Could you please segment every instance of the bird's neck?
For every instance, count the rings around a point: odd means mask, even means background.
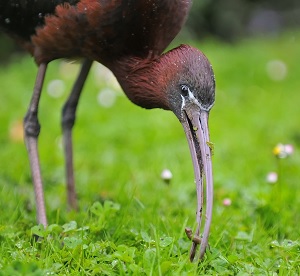
[[[166,91],[166,83],[164,79],[165,72],[166,72],[163,60],[164,55],[156,58],[148,58],[144,59],[135,57],[127,57],[120,60],[113,64],[110,68],[112,70],[128,98],[135,104],[147,109],[156,108],[169,109]]]

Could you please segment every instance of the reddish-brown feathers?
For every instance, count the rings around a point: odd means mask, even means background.
[[[127,58],[123,60],[119,60],[116,64],[114,64],[112,69],[126,94],[131,101],[140,106],[146,108],[157,108],[170,109],[167,89],[172,87],[172,82],[179,82],[181,76],[177,73],[185,71],[186,64],[190,64],[190,62],[197,62],[201,53],[186,45],[182,45],[160,56],[152,57],[150,55],[148,59],[143,59],[135,57]]]
[[[32,38],[32,42],[35,46],[35,50],[33,54],[38,64],[42,62],[48,62],[54,59],[86,56],[89,57],[88,48],[94,49],[96,45],[91,45],[90,40],[89,33],[95,33],[96,25],[102,12],[101,7],[98,1],[83,0],[76,6],[72,6],[68,4],[60,5],[56,6],[55,15],[46,16],[45,20],[45,24],[42,28],[38,28],[35,35]]]
[[[54,59],[83,57],[100,62],[109,68],[116,76],[128,98],[137,105],[147,108],[152,108],[156,107],[170,109],[167,101],[166,86],[173,77],[172,73],[179,69],[166,68],[172,61],[173,51],[161,56],[161,53],[178,32],[183,24],[190,6],[190,1],[158,0],[138,1],[130,0],[126,1],[122,0],[107,1],[93,0],[82,0],[76,5],[63,4],[56,7],[55,13],[45,17],[45,26],[37,28],[36,33],[31,39],[33,47],[32,53],[37,63],[47,63]]]
[[[144,59],[133,57],[118,61],[113,67],[113,70],[119,82],[126,94],[129,99],[134,103],[142,107],[147,108],[155,108],[159,107],[165,109],[169,109],[165,92],[165,88],[162,79],[164,72],[160,66],[159,57],[155,60],[151,59]]]
[[[125,56],[133,56],[145,58],[151,53],[155,55],[160,55],[180,30],[184,22],[190,6],[190,1],[158,0],[149,0],[145,1],[131,0],[124,1],[124,0],[105,1],[101,0],[82,0],[75,5],[63,4],[56,7],[54,14],[47,15],[45,18],[45,25],[36,29],[36,34],[31,39],[34,50],[31,52],[35,58],[38,64],[60,58],[83,57],[98,61],[107,66],[110,63]]]

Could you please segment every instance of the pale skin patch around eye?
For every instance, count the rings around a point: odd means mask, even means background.
[[[208,111],[211,109],[214,104],[215,103],[213,103],[207,107],[204,107],[196,98],[193,94],[190,89],[187,85],[182,85],[181,88],[182,91],[186,89],[187,89],[188,95],[189,100],[198,106],[201,110]],[[186,102],[185,98],[182,94],[181,96],[182,100],[181,110],[183,110],[185,106]]]

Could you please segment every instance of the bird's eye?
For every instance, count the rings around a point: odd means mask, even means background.
[[[181,85],[181,93],[183,96],[187,96],[189,92],[189,89],[187,85]]]

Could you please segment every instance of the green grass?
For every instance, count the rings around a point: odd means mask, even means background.
[[[210,121],[211,140],[215,143],[214,163],[215,199],[210,241],[210,249],[202,262],[191,264],[188,259],[189,242],[184,233],[185,226],[194,227],[196,201],[192,166],[187,145],[182,128],[173,114],[160,110],[147,111],[133,105],[121,93],[117,93],[116,102],[111,108],[105,108],[98,104],[97,96],[105,81],[96,79],[95,73],[90,75],[79,107],[74,133],[76,178],[79,197],[80,212],[67,212],[64,181],[64,160],[61,147],[60,110],[77,73],[70,69],[70,76],[61,73],[60,61],[50,64],[40,105],[40,120],[42,127],[39,143],[47,206],[48,219],[51,225],[45,230],[36,225],[33,191],[25,147],[17,134],[11,134],[12,129],[18,129],[18,123],[26,111],[35,77],[36,68],[31,58],[15,56],[10,64],[0,67],[1,100],[0,105],[0,197],[0,275],[242,275],[296,275],[300,273],[300,202],[299,182],[300,176],[300,104],[299,32],[290,32],[279,37],[245,40],[235,45],[224,44],[211,40],[200,43],[190,43],[203,50],[212,62],[217,80],[216,104],[211,112]],[[267,63],[273,60],[280,60],[286,65],[287,73],[283,80],[272,80],[267,73]],[[277,159],[271,152],[279,142],[294,145],[295,153],[286,159]],[[54,99],[46,92],[48,84],[55,79],[63,80],[65,87],[63,96]],[[166,185],[159,176],[163,168],[169,168],[174,175],[170,185]],[[271,171],[278,171],[280,180],[274,184],[267,183],[266,175]],[[231,206],[223,206],[224,198],[231,198]],[[36,241],[31,234],[37,234],[45,238]]]

